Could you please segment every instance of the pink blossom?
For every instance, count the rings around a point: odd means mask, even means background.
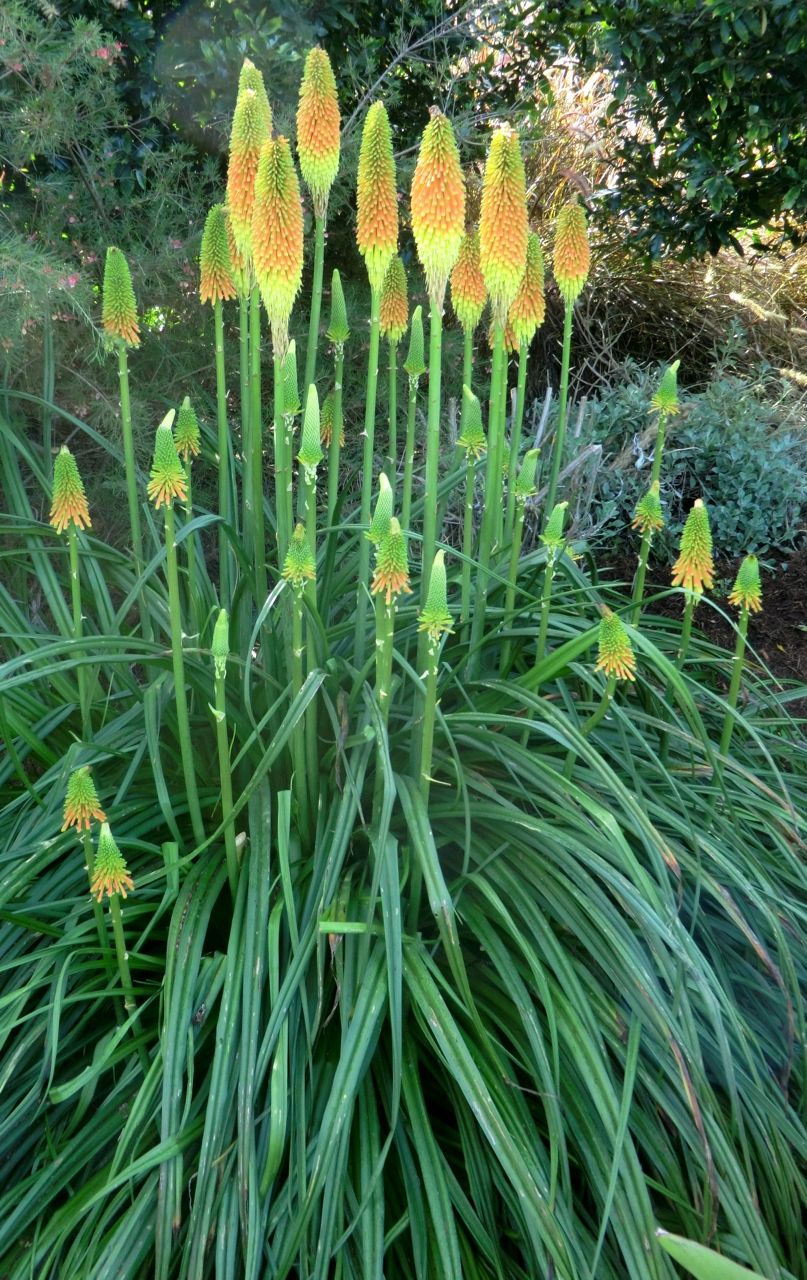
[[[102,46],[92,51],[92,55],[106,61],[110,60],[114,56],[112,50],[107,46]]]

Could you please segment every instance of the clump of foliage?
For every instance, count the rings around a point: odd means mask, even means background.
[[[450,116],[435,109],[425,126],[411,199],[429,299],[428,350],[418,308],[404,366],[410,385],[404,448],[376,402],[383,282],[399,247],[399,206],[389,116],[379,100],[366,113],[358,171],[358,238],[370,285],[353,314],[333,271],[327,328],[305,386],[289,326],[302,280],[304,221],[292,146],[265,128],[269,107],[260,70],[247,61],[238,86],[227,199],[207,221],[196,320],[216,371],[215,415],[195,405],[192,381],[156,427],[148,476],[131,448],[130,389],[149,367],[136,341],[145,300],[119,249],[110,248],[101,317],[118,372],[125,451],[66,410],[49,432],[89,437],[128,481],[128,531],[105,540],[74,456],[61,450],[51,479],[48,430],[30,436],[0,415],[5,573],[0,578],[0,848],[0,1083],[0,1269],[12,1280],[41,1276],[411,1278],[674,1280],[673,1257],[704,1279],[739,1262],[753,1279],[807,1280],[802,1244],[804,1121],[804,743],[787,704],[804,690],[775,691],[753,665],[751,618],[761,604],[754,560],[737,575],[738,643],[732,656],[702,643],[696,621],[714,572],[708,505],[696,496],[675,554],[683,621],[653,617],[638,573],[631,599],[601,591],[569,538],[562,430],[544,461],[555,503],[541,508],[539,548],[521,554],[526,504],[536,502],[538,456],[529,439],[507,449],[508,341],[525,344],[542,317],[543,265],[529,232],[519,137],[507,127],[493,134],[484,181],[478,269],[494,304],[491,367],[475,348],[478,309],[465,310],[464,385],[442,351],[443,295],[464,243],[467,256],[451,296],[477,279],[475,227],[464,241],[464,180]],[[589,287],[588,218],[573,199],[554,228],[552,265],[565,302],[561,414],[566,415],[575,308]],[[360,494],[346,485],[340,456],[345,352],[370,316]],[[673,365],[650,396],[659,477],[674,446],[678,396]],[[466,494],[461,557],[443,539],[444,504],[459,484]],[[464,417],[456,451],[445,448],[448,392],[462,393]],[[423,481],[414,486],[418,399],[427,393]],[[659,513],[651,501],[625,539],[658,535]],[[227,378],[241,385],[237,415],[227,401]],[[395,333],[406,296],[397,279]],[[271,337],[271,376],[259,357]]]

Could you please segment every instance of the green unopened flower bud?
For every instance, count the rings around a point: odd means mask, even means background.
[[[563,550],[565,543],[563,529],[568,502],[564,501],[555,505],[547,522],[546,527],[541,537],[541,541],[549,548],[558,551]]]
[[[229,654],[229,623],[227,610],[222,608],[215,623],[211,648],[215,669],[216,679],[224,679],[226,672],[226,665]]]
[[[134,890],[134,882],[128,871],[127,865],[113,837],[108,823],[104,822],[101,827],[95,858],[90,891],[99,903],[105,895],[110,898],[115,894],[120,894],[123,898],[127,898],[127,891]]]
[[[104,331],[110,339],[121,339],[127,346],[138,347],[140,343],[139,328],[136,304],[131,275],[127,260],[121,250],[111,246],[107,251],[102,290],[102,323]]]
[[[365,536],[374,546],[378,546],[388,532],[393,513],[393,492],[387,475],[382,471],[379,476],[379,492],[372,520]]]
[[[657,480],[650,487],[645,495],[637,502],[631,527],[638,530],[642,535],[660,530],[664,527],[664,518],[660,498],[660,486]]]
[[[289,344],[283,363],[283,415],[290,418],[300,412],[301,407],[298,385],[298,376],[296,350],[296,342],[293,338]]]
[[[415,309],[411,318],[410,337],[408,353],[403,366],[410,378],[419,378],[425,373],[426,369],[424,354],[424,336],[422,314],[422,308],[419,304]]]
[[[463,391],[465,414],[465,425],[462,432],[457,441],[458,445],[464,449],[468,458],[479,459],[486,451],[487,445],[482,423],[481,405],[477,396],[472,392],[468,386],[464,386]]]
[[[302,432],[301,447],[297,459],[306,470],[314,470],[324,456],[321,443],[321,430],[319,401],[316,386],[312,383],[308,389]]]
[[[305,586],[307,582],[315,580],[316,574],[315,560],[308,541],[304,525],[298,522],[292,535],[282,571],[282,577],[289,582],[296,591],[301,591]]]
[[[602,670],[609,677],[634,681],[636,663],[630,639],[621,618],[604,606],[599,632],[599,656],[594,670]]]
[[[427,632],[432,642],[437,642],[442,634],[451,632],[453,619],[447,605],[447,586],[444,551],[440,549],[435,555],[431,572],[425,605],[419,617],[419,625],[418,630]]]
[[[729,599],[730,603],[749,612],[760,612],[762,607],[762,591],[758,558],[754,555],[748,555],[743,560],[738,571]]]
[[[679,409],[677,386],[677,373],[681,360],[676,360],[665,370],[657,390],[651,400],[651,408],[662,414],[669,415],[677,413]]]
[[[62,832],[73,826],[78,833],[85,829],[89,831],[92,820],[103,822],[106,815],[101,807],[99,797],[88,766],[84,766],[72,772],[68,781],[64,806]]]
[[[186,396],[179,410],[174,433],[174,438],[177,452],[186,462],[190,456],[197,456],[200,451],[201,440],[199,422],[188,396]]]
[[[332,277],[330,322],[326,334],[329,340],[336,344],[344,344],[349,338],[349,332],[344,294],[339,271],[334,269]]]
[[[540,450],[535,448],[527,452],[515,481],[514,490],[516,502],[522,504],[526,503],[527,499],[535,495],[536,491],[535,485],[537,466]]]

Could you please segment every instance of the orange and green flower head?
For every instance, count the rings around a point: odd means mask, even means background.
[[[409,582],[408,559],[406,541],[397,518],[392,516],[388,530],[377,547],[375,571],[371,587],[372,594],[384,594],[385,604],[390,605],[395,597],[404,593],[411,593]]]
[[[483,181],[480,223],[480,265],[490,299],[495,324],[504,326],[509,308],[515,297],[526,267],[528,232],[525,173],[518,137],[512,129],[505,126],[495,132],[490,144]]]
[[[554,277],[566,305],[572,306],[582,291],[590,271],[590,251],[586,212],[575,197],[564,205],[559,212],[555,229],[553,264]]]
[[[706,588],[712,589],[714,568],[712,553],[712,538],[707,510],[701,499],[697,499],[687,517],[681,539],[678,558],[673,568],[672,583],[698,595]]]
[[[261,153],[255,184],[255,204],[253,214],[252,248],[255,276],[271,323],[274,349],[277,355],[284,358],[288,342],[288,322],[293,304],[301,285],[303,261],[303,216],[299,185],[288,142],[283,136],[265,143]]]
[[[248,256],[240,251],[236,244],[230,212],[225,205],[225,223],[229,254],[229,261],[232,280],[239,298],[248,297],[251,289],[251,276]]]
[[[229,655],[229,622],[227,610],[222,608],[219,613],[214,628],[211,649],[211,653],[213,657],[216,679],[224,679],[226,674],[226,666]]]
[[[239,78],[239,87],[231,130],[227,180],[227,202],[236,248],[249,260],[252,252],[251,237],[256,178],[261,150],[272,134],[272,115],[261,73],[249,60],[245,60]]]
[[[298,521],[293,532],[283,566],[282,576],[298,592],[302,590],[309,581],[314,581],[316,576],[316,569],[314,556],[309,543],[304,525]]]
[[[379,492],[371,522],[365,536],[374,546],[378,547],[388,532],[393,514],[393,492],[387,474],[382,471],[379,476]]]
[[[424,337],[422,314],[422,308],[419,304],[413,312],[411,322],[409,348],[403,367],[410,379],[418,380],[426,371]]]
[[[451,122],[437,107],[431,107],[429,122],[424,130],[411,189],[411,212],[412,228],[419,259],[423,267],[431,300],[441,310],[448,278],[457,260],[465,224],[465,187],[456,140]]]
[[[335,395],[333,387],[328,392],[322,404],[321,411],[320,436],[323,449],[329,449],[332,440],[335,412]],[[341,426],[339,437],[339,448],[344,447],[345,439],[344,426]]]
[[[431,643],[436,644],[442,635],[451,632],[453,619],[448,607],[447,598],[447,586],[445,562],[445,553],[441,548],[435,555],[429,580],[427,595],[424,607],[418,618],[418,630],[427,632]]]
[[[296,352],[296,341],[292,339],[286,352],[283,363],[283,413],[285,417],[293,417],[300,412],[302,406],[298,386],[298,374]]]
[[[178,455],[187,462],[190,457],[199,455],[201,440],[198,418],[187,395],[183,401],[178,413],[174,433],[174,441]]]
[[[453,309],[465,333],[472,333],[478,325],[487,300],[487,290],[480,262],[480,239],[478,230],[473,230],[466,233],[461,240],[457,260],[450,276],[451,298]]]
[[[91,524],[84,486],[74,457],[67,446],[63,445],[55,459],[53,475],[52,498],[49,522],[57,532],[62,533],[71,522],[78,528],[90,528]]]
[[[364,258],[371,289],[380,290],[389,263],[397,251],[398,239],[398,204],[396,186],[396,170],[392,147],[392,136],[387,112],[382,102],[375,102],[369,109],[364,125],[359,158],[357,188],[357,241],[359,250]]]
[[[129,873],[127,865],[112,834],[108,822],[102,822],[95,856],[91,886],[91,894],[100,903],[105,895],[108,899],[117,893],[126,899],[128,892],[134,889],[134,881]]]
[[[545,529],[541,536],[542,543],[551,551],[558,552],[563,550],[567,544],[564,534],[564,527],[566,511],[568,504],[567,500],[555,505],[547,521]]]
[[[643,497],[637,501],[631,526],[643,535],[661,530],[665,522],[660,497],[660,482],[654,481]]]
[[[651,400],[651,409],[663,415],[671,415],[677,413],[679,409],[677,382],[677,373],[681,360],[677,360],[665,369],[657,390]]]
[[[514,482],[514,491],[516,502],[523,505],[531,497],[535,496],[536,490],[535,486],[537,467],[540,451],[537,447],[527,451]]]
[[[340,154],[340,116],[335,79],[329,57],[323,48],[315,47],[307,55],[300,91],[297,119],[297,146],[302,176],[311,193],[316,217],[321,218],[325,216],[330,191],[338,170]]]
[[[99,797],[88,766],[84,766],[72,772],[68,781],[64,805],[62,831],[74,826],[76,831],[89,830],[93,820],[103,822],[106,816],[100,804]]]
[[[741,609],[750,612],[759,612],[762,608],[762,591],[758,558],[754,555],[747,555],[743,560],[739,568],[729,599],[730,603]]]
[[[350,336],[343,287],[338,269],[334,269],[332,277],[330,320],[326,335],[331,342],[338,346],[344,344]]]
[[[200,301],[213,303],[229,300],[236,296],[236,287],[230,260],[230,250],[227,229],[227,220],[225,208],[221,203],[210,208],[206,218],[202,239],[200,255]]]
[[[321,443],[321,429],[319,401],[316,386],[312,383],[308,389],[301,438],[301,447],[298,456],[298,460],[305,469],[307,473],[314,472],[324,456]]]
[[[139,323],[131,275],[127,260],[119,248],[109,247],[106,255],[102,295],[102,326],[108,338],[121,341],[128,346],[137,348],[140,344]]]
[[[487,443],[483,427],[481,405],[477,397],[466,384],[463,389],[465,416],[465,425],[457,441],[458,445],[464,449],[468,460],[473,459],[477,460],[487,451]]]
[[[170,410],[157,429],[153,460],[147,492],[157,509],[162,505],[170,505],[174,498],[187,501],[187,485],[185,473],[179,457],[172,429],[174,411]]]
[[[634,681],[636,665],[635,657],[630,639],[621,618],[603,605],[599,633],[599,644],[598,659],[594,670],[605,672],[606,677]]]
[[[382,284],[379,305],[380,333],[391,342],[398,342],[406,331],[409,321],[409,309],[407,283],[405,269],[401,258],[397,255],[391,260]]]
[[[545,319],[545,272],[543,256],[539,237],[533,231],[528,236],[526,267],[516,295],[510,307],[508,318],[508,327],[512,329],[514,337],[519,348],[529,345],[534,335]]]

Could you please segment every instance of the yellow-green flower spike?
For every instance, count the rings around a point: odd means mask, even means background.
[[[134,881],[129,873],[127,865],[113,837],[108,823],[103,821],[95,854],[91,892],[99,903],[105,896],[110,898],[115,894],[120,894],[124,899],[134,888]]]
[[[512,129],[506,126],[495,131],[490,144],[483,181],[480,223],[480,265],[491,303],[495,323],[504,326],[510,305],[515,297],[526,266],[528,230],[525,175],[518,137]]]
[[[429,580],[427,595],[424,607],[418,618],[418,631],[426,631],[432,643],[437,643],[442,635],[452,631],[453,618],[448,608],[447,597],[447,586],[444,551],[440,549],[435,555]]]
[[[419,259],[423,267],[431,300],[441,311],[448,279],[456,262],[465,226],[465,186],[454,131],[450,121],[437,107],[431,107],[429,122],[424,130],[411,189],[411,210],[412,228]]]
[[[339,271],[334,269],[332,277],[330,320],[326,335],[335,345],[344,344],[350,336],[344,294]]]
[[[529,346],[534,335],[545,319],[545,271],[542,251],[539,236],[531,232],[528,238],[525,272],[509,310],[508,325],[519,348]]]
[[[575,198],[561,208],[556,223],[554,244],[553,269],[555,280],[567,306],[572,306],[582,291],[590,271],[590,251],[585,210]]]
[[[538,459],[540,455],[540,449],[534,448],[527,451],[518,474],[515,480],[514,489],[516,502],[522,504],[535,495],[536,491],[535,484]]]
[[[91,524],[84,486],[74,457],[68,447],[63,444],[55,460],[53,475],[52,498],[49,522],[57,532],[62,533],[71,521],[78,528],[90,528]]]
[[[382,283],[379,305],[380,334],[392,342],[398,342],[408,328],[408,293],[406,275],[403,263],[400,257],[396,255],[391,261]]]
[[[673,568],[672,583],[698,595],[706,588],[712,589],[714,568],[712,553],[712,538],[707,510],[701,499],[697,499],[687,517],[681,539],[679,556]]]
[[[92,820],[103,822],[106,816],[100,804],[99,797],[88,766],[84,766],[72,772],[68,781],[64,805],[62,832],[73,826],[77,832],[90,829]]]
[[[324,456],[321,443],[321,432],[320,413],[318,395],[315,384],[311,384],[308,389],[301,439],[301,446],[297,461],[308,471],[315,469],[322,460]]]
[[[102,295],[102,325],[107,338],[120,340],[130,347],[138,347],[140,343],[139,326],[136,303],[128,262],[121,250],[115,247],[109,247],[106,255]]]
[[[660,483],[656,480],[636,505],[631,526],[643,535],[649,532],[655,532],[661,530],[665,522],[660,497]]]
[[[226,666],[229,655],[229,622],[227,610],[222,608],[219,613],[215,624],[211,647],[211,652],[214,662],[215,674],[218,679],[224,679],[226,672]]]
[[[299,413],[302,407],[298,387],[298,376],[296,352],[296,341],[291,339],[283,363],[283,416],[292,417]]]
[[[487,291],[480,261],[480,238],[478,229],[466,233],[460,243],[457,260],[451,274],[450,283],[452,307],[465,333],[471,333],[478,327],[487,299]]]
[[[422,308],[419,304],[413,312],[411,322],[409,348],[403,367],[410,378],[418,379],[426,372],[424,338],[422,315]]]
[[[252,250],[255,275],[272,328],[272,335],[275,354],[284,358],[288,343],[288,323],[293,304],[301,285],[303,262],[303,217],[298,180],[287,140],[281,137],[263,144],[255,182],[255,200],[252,225]]]
[[[369,109],[363,129],[358,168],[357,191],[357,242],[359,250],[364,258],[371,289],[380,289],[389,263],[397,250],[398,238],[398,206],[396,186],[396,169],[393,155],[391,130],[387,113],[383,103],[377,101]]]
[[[320,218],[325,216],[330,191],[338,170],[340,153],[340,116],[335,79],[328,55],[322,48],[316,47],[307,54],[301,86],[297,116],[297,147],[303,179],[311,192],[315,215]]]
[[[157,429],[152,467],[146,491],[158,510],[161,505],[170,505],[175,498],[185,502],[187,495],[186,476],[179,458],[172,430],[174,411],[170,410]]]
[[[323,449],[328,449],[331,443],[334,423],[335,394],[333,387],[328,392],[321,406],[320,425],[320,436]],[[344,426],[341,427],[339,442],[340,448],[344,446],[345,442]]]
[[[651,400],[651,409],[665,415],[671,415],[677,413],[679,409],[677,382],[677,373],[681,360],[677,360],[665,369],[657,390]]]
[[[252,283],[248,257],[237,248],[230,213],[225,206],[225,224],[227,237],[231,275],[238,297],[243,298],[249,295]]]
[[[375,546],[379,546],[381,542],[388,532],[393,514],[393,493],[387,474],[382,471],[379,476],[379,492],[371,522],[365,536]]]
[[[464,449],[468,458],[478,459],[486,452],[487,444],[482,423],[481,405],[479,399],[468,387],[464,385],[463,392],[465,411],[465,426],[457,441],[458,445]]]
[[[227,203],[235,244],[240,253],[249,261],[252,253],[251,236],[256,177],[261,149],[270,138],[272,129],[272,116],[261,73],[246,59],[240,73],[238,93],[231,130],[227,180]]]
[[[236,297],[236,287],[231,265],[226,212],[223,204],[217,204],[210,209],[207,215],[202,238],[200,256],[200,302],[214,304],[219,301],[226,301]]]
[[[177,453],[186,462],[190,457],[199,455],[201,442],[200,428],[197,416],[190,402],[190,398],[186,395],[178,412],[174,436]]]
[[[314,557],[306,533],[305,526],[298,522],[293,532],[283,566],[282,576],[296,591],[301,592],[309,581],[314,581],[316,576],[316,567]]]
[[[739,568],[729,599],[730,603],[741,609],[750,612],[759,612],[762,608],[762,591],[759,564],[756,555],[747,555],[743,560]]]
[[[541,537],[541,541],[550,549],[556,551],[563,550],[566,544],[563,530],[568,502],[564,501],[554,506],[547,522],[546,527]]]
[[[406,541],[397,518],[392,516],[388,531],[381,540],[376,551],[376,566],[371,588],[372,594],[383,594],[387,605],[391,604],[394,597],[403,593],[411,593],[409,582],[408,559]]]
[[[629,636],[619,616],[603,605],[599,633],[599,646],[598,659],[594,670],[601,670],[609,677],[634,681],[635,677],[636,662]]]

